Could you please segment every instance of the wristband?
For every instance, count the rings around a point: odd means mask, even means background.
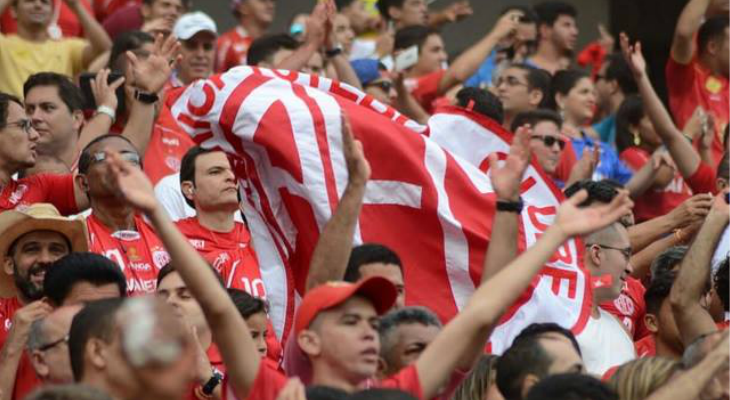
[[[112,121],[112,124],[114,124],[116,119],[116,110],[110,107],[103,105],[101,105],[97,107],[96,112],[98,114],[102,114],[106,115],[110,117]]]
[[[213,393],[216,387],[220,384],[223,379],[223,375],[218,371],[214,369],[213,372],[213,376],[204,384],[202,388],[202,392],[204,395],[211,396]]]
[[[325,54],[326,58],[332,58],[339,55],[343,53],[343,48],[339,45],[335,47],[334,48],[325,50]]]
[[[497,211],[510,212],[520,214],[524,207],[524,203],[521,197],[517,201],[513,201],[497,200],[496,205]]]
[[[137,90],[135,90],[134,94],[134,98],[138,101],[145,104],[152,104],[156,103],[159,99],[158,95],[155,93],[147,93]]]

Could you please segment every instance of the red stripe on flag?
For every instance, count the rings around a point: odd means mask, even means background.
[[[233,126],[241,105],[251,93],[251,92],[271,79],[260,75],[249,75],[231,92],[222,108],[219,124],[223,132],[226,139],[239,154],[244,152],[241,141],[233,132]]]

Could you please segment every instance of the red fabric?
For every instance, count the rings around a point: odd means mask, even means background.
[[[61,7],[56,22],[60,28],[64,37],[84,37],[83,29],[77,17],[70,9],[63,0],[54,0],[54,12],[56,7]],[[0,17],[0,31],[5,35],[17,33],[17,20],[11,14],[11,7],[9,7]],[[93,11],[87,0],[81,0],[81,4],[86,8],[89,13],[93,15]]]
[[[635,343],[635,347],[636,353],[638,358],[648,357],[652,357],[656,356],[656,343],[653,334],[649,334]]]
[[[730,89],[727,77],[720,75],[714,75],[698,61],[696,57],[687,65],[680,64],[669,57],[666,67],[666,75],[670,109],[679,128],[683,128],[698,106],[714,115],[716,126],[716,133],[712,147],[712,153],[715,163],[719,163],[724,151],[724,147],[721,142],[724,129],[730,119]]]
[[[554,174],[554,178],[559,181],[563,185],[568,182],[571,172],[578,160],[574,149],[572,145],[572,141],[566,138],[566,147],[562,150],[560,158]]]
[[[716,194],[718,193],[716,183],[716,172],[713,168],[706,164],[701,162],[694,174],[686,181],[694,193],[698,194],[703,193],[709,193]]]
[[[0,348],[4,345],[8,333],[12,325],[12,320],[15,313],[18,309],[22,307],[17,297],[10,298],[0,298],[0,324],[2,324],[0,327]]]
[[[42,202],[53,204],[63,216],[77,214],[79,211],[76,204],[76,200],[74,190],[74,180],[71,174],[62,175],[50,174],[39,174],[16,180],[12,179],[4,186],[0,192],[0,211],[11,210],[19,207],[23,207]]]
[[[89,251],[94,253],[101,254],[115,262],[120,266],[127,279],[127,290],[130,295],[138,295],[150,293],[154,293],[156,289],[156,281],[159,270],[169,262],[170,258],[161,241],[150,226],[139,215],[134,218],[137,232],[132,233],[127,237],[117,234],[117,237],[92,214],[86,219],[89,236]]]
[[[274,368],[283,372],[282,366],[283,356],[283,350],[282,346],[277,337],[273,326],[270,320],[267,321],[268,324],[265,339],[267,345],[267,349],[266,360],[271,363]]]
[[[585,67],[587,66],[591,68],[591,75],[594,80],[603,63],[603,61],[607,53],[603,46],[598,41],[594,41],[585,47],[577,56],[577,63],[581,66]]]
[[[40,385],[40,382],[36,375],[29,358],[26,352],[24,351],[19,362],[12,398],[14,400],[24,399],[27,395]],[[16,311],[22,307],[17,297],[0,299],[0,322],[2,325],[0,328],[0,347],[4,346],[9,331],[12,326],[12,320]]]
[[[439,92],[439,85],[446,71],[442,69],[416,78],[410,78],[406,80],[406,86],[413,96],[424,109],[427,113],[433,113],[435,102],[441,95]]]
[[[220,372],[224,374],[226,370],[222,357],[215,343],[211,343],[206,352],[209,361],[211,366],[216,369]],[[196,384],[192,384],[188,393],[186,397],[187,400],[200,400],[200,398],[195,394],[196,390],[200,385]]]
[[[643,222],[668,213],[687,199],[693,194],[679,172],[675,172],[674,178],[667,186],[660,189],[649,189],[636,200],[633,210],[637,223]],[[625,150],[620,154],[620,158],[634,173],[640,170],[645,164],[651,160],[651,154],[639,148],[633,147]]]
[[[141,12],[141,6],[138,4],[132,3],[119,9],[112,14],[110,13],[104,21],[102,25],[112,40],[122,33],[134,30],[139,30],[143,26],[144,22]]]
[[[717,322],[716,325],[719,330],[724,330],[730,328],[730,321],[720,321],[722,322]]]
[[[104,23],[107,18],[112,16],[117,11],[128,6],[133,6],[141,4],[143,0],[95,0],[93,8],[97,20]]]
[[[600,304],[601,308],[618,318],[624,324],[632,338],[637,339],[644,337],[648,332],[644,322],[644,316],[646,312],[646,304],[644,300],[644,294],[646,290],[642,283],[638,280],[632,277],[628,277],[624,285],[618,298],[613,301],[607,302]]]
[[[236,222],[234,230],[228,233],[222,233],[214,232],[202,226],[196,218],[188,218],[180,220],[176,223],[181,232],[186,236],[193,247],[220,273],[227,287],[244,290],[255,297],[266,298],[266,293],[255,252],[251,244],[251,236],[244,224]]]
[[[179,172],[181,161],[183,157],[189,149],[195,145],[191,138],[180,128],[172,116],[168,107],[163,106],[153,128],[149,143],[144,155],[144,171],[154,184],[166,176]]]
[[[231,68],[241,65],[247,65],[247,52],[253,40],[241,27],[236,27],[221,35],[217,41],[216,68],[216,72],[224,72]]]

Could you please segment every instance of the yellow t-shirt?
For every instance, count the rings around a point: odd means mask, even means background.
[[[55,72],[71,77],[83,71],[83,51],[89,42],[85,40],[75,38],[56,40],[48,40],[42,43],[28,41],[16,35],[0,35],[0,91],[15,95],[21,98],[23,97],[23,84],[30,75],[40,72]]]

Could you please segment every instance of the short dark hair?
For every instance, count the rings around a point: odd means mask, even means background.
[[[656,257],[655,257],[650,266],[651,275],[652,279],[657,276],[661,275],[673,270],[678,265],[681,263],[687,253],[689,248],[686,246],[674,246],[665,250]]]
[[[730,259],[726,256],[721,262],[717,271],[713,279],[713,286],[721,301],[725,312],[730,311],[730,296],[729,267]]]
[[[557,103],[556,98],[558,94],[565,96],[574,88],[581,79],[590,77],[588,73],[584,71],[576,69],[568,69],[557,71],[553,76],[551,82],[551,100],[554,109],[557,109]]]
[[[78,166],[78,174],[86,174],[88,170],[92,163],[92,155],[89,149],[96,144],[109,139],[116,138],[123,140],[127,142],[138,151],[130,139],[122,135],[116,134],[105,134],[94,139],[87,144],[82,151],[79,157]],[[141,158],[140,161],[141,164]]]
[[[168,263],[162,267],[158,273],[156,283],[158,288],[165,277],[174,272],[177,272],[175,268],[173,263]],[[225,288],[225,284],[220,274],[211,265],[210,268],[215,275],[217,279],[221,286]]]
[[[651,279],[651,281],[644,294],[644,298],[646,305],[646,313],[651,314],[658,315],[661,307],[665,299],[669,296],[672,287],[677,275],[676,271],[663,271]]]
[[[539,90],[543,95],[541,102],[538,104],[538,108],[549,108],[551,103],[550,99],[551,91],[551,83],[552,77],[550,73],[540,68],[534,67],[534,66],[522,63],[517,63],[513,64],[510,64],[508,68],[515,68],[520,69],[526,72],[527,85],[528,91]]]
[[[113,298],[95,301],[88,304],[74,316],[70,329],[68,342],[70,359],[74,380],[78,382],[83,378],[85,353],[86,345],[91,338],[98,338],[103,340],[108,343],[112,341],[116,325],[115,320],[116,315],[123,303],[124,299],[118,298]]]
[[[497,96],[487,90],[476,87],[463,87],[456,95],[457,105],[464,108],[469,108],[471,103],[471,109],[476,112],[489,118],[497,122],[501,125],[504,119],[502,103]]]
[[[514,118],[511,125],[511,129],[513,132],[523,125],[528,124],[533,127],[539,123],[545,121],[553,122],[560,128],[562,125],[562,120],[556,112],[548,109],[537,109],[519,113]]]
[[[616,129],[616,146],[619,154],[625,150],[632,147],[637,147],[634,143],[634,137],[631,128],[639,125],[645,114],[644,110],[643,101],[640,95],[636,94],[632,94],[625,98],[617,110],[615,119]]]
[[[435,34],[439,34],[439,31],[430,27],[419,25],[413,25],[415,26],[410,26],[397,30],[395,34],[394,47],[395,50],[399,50],[406,49],[414,45],[418,46],[419,54],[423,45],[428,37]]]
[[[697,34],[697,38],[698,52],[701,54],[705,52],[710,41],[724,37],[724,31],[728,28],[729,24],[728,15],[719,15],[707,19],[700,27]]]
[[[0,129],[5,128],[9,112],[9,108],[11,101],[17,104],[21,107],[23,107],[23,103],[15,96],[6,93],[0,92]]]
[[[588,197],[578,206],[583,207],[591,206],[594,202],[605,204],[609,204],[619,193],[616,187],[607,181],[595,181],[588,179],[584,179],[574,183],[564,190],[564,195],[569,198],[576,194],[581,190],[586,190]]]
[[[213,152],[213,149],[205,149],[199,146],[194,146],[188,150],[181,160],[180,170],[179,174],[181,178],[179,180],[181,184],[186,181],[191,181],[195,186],[195,166],[197,158],[201,155]],[[195,208],[194,202],[183,195],[184,200],[191,208]]]
[[[390,20],[392,19],[389,13],[389,8],[392,7],[398,8],[402,8],[405,0],[377,0],[376,6],[381,16],[386,20]]]
[[[603,62],[607,65],[604,78],[608,81],[616,81],[618,84],[624,95],[634,94],[638,92],[638,88],[630,68],[623,56],[619,53],[612,53],[607,56]]]
[[[593,376],[576,373],[568,373],[564,374],[558,374],[549,376],[534,385],[529,392],[526,400],[551,400],[555,399],[568,400],[619,400],[618,395],[610,387]]]
[[[408,393],[401,390],[389,388],[372,388],[357,392],[347,397],[348,400],[416,400],[416,397]]]
[[[305,396],[307,400],[340,400],[349,399],[349,394],[341,389],[327,386],[317,385],[307,386],[306,389],[306,396]]]
[[[566,15],[575,18],[577,17],[577,11],[575,7],[570,4],[562,2],[544,2],[534,6],[533,9],[538,19],[538,25],[547,25],[552,27],[557,19],[562,15]]]
[[[247,55],[247,65],[255,66],[262,62],[271,60],[275,53],[283,49],[290,50],[296,50],[300,44],[295,38],[288,34],[268,34],[255,39],[250,46]]]
[[[356,282],[361,279],[360,266],[373,263],[393,264],[397,266],[402,270],[402,262],[396,253],[392,250],[384,245],[375,243],[367,243],[355,247],[352,249],[344,277],[344,281],[349,282]]]
[[[268,313],[268,305],[266,301],[260,298],[255,297],[243,290],[232,288],[228,288],[227,291],[232,301],[242,317],[242,318],[247,319],[253,315],[259,313]]]
[[[380,320],[378,329],[381,345],[380,347],[381,355],[387,362],[391,362],[390,354],[395,344],[390,338],[393,332],[400,326],[404,324],[420,324],[426,326],[432,326],[441,328],[442,324],[437,315],[427,308],[422,306],[411,306],[393,310],[384,315]]]
[[[500,10],[499,16],[501,16],[506,14],[511,11],[520,11],[523,15],[518,22],[523,23],[536,23],[539,19],[532,7],[524,5],[509,5]]]
[[[63,384],[45,385],[37,389],[28,396],[25,400],[113,400],[110,395],[94,387],[82,384],[77,383],[73,384]]]
[[[553,360],[543,347],[539,340],[549,333],[556,333],[564,336],[570,340],[577,353],[581,354],[578,344],[572,332],[554,323],[536,323],[528,326],[516,337],[512,344],[504,353],[497,362],[497,376],[496,383],[501,393],[509,400],[522,400],[522,383],[528,374],[536,375],[541,379],[547,376]]]
[[[127,288],[125,275],[117,264],[102,255],[88,252],[73,252],[54,262],[48,269],[44,277],[43,288],[46,295],[54,306],[61,306],[75,285],[80,282],[87,282],[97,286],[112,284],[116,284],[122,297],[126,296]]]
[[[140,49],[145,43],[154,43],[154,37],[148,33],[138,30],[134,30],[121,33],[114,39],[107,67],[113,70],[119,70],[118,66],[119,64],[119,57],[125,55],[128,50],[134,52]]]
[[[51,86],[56,87],[59,97],[71,113],[82,110],[83,108],[83,96],[79,88],[67,76],[52,72],[40,72],[30,76],[25,82],[23,86],[23,94],[26,99],[29,92],[34,88],[40,86]]]

